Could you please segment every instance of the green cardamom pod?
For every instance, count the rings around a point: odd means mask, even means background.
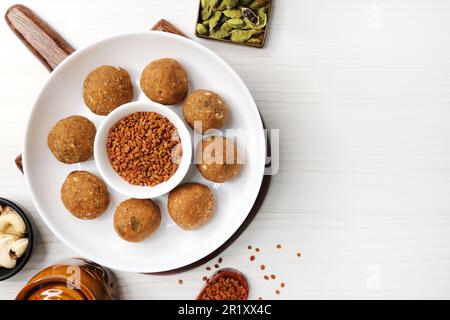
[[[269,6],[265,6],[263,7],[262,7],[257,10],[259,14],[260,11],[261,12],[268,13],[269,9]]]
[[[199,35],[203,35],[204,36],[209,34],[208,30],[205,25],[204,25],[200,23],[198,24],[197,25],[196,30]]]
[[[212,9],[216,8],[216,7],[218,4],[220,0],[209,0],[209,4],[208,5],[210,9]]]
[[[257,10],[268,5],[270,2],[270,0],[254,0],[248,7],[253,10]]]
[[[217,10],[211,18],[209,22],[209,26],[210,32],[212,32],[214,28],[218,25],[220,18],[221,20],[222,12],[218,11]]]
[[[231,9],[235,8],[238,4],[238,1],[240,0],[222,0],[221,4],[218,6],[218,10],[222,11],[226,9]]]
[[[223,0],[217,8],[217,10],[222,11],[227,9],[226,0]]]
[[[238,1],[240,0],[228,0],[227,6],[227,10],[228,8],[229,10],[234,8],[238,5]]]
[[[239,29],[245,26],[245,21],[239,18],[234,18],[229,20],[226,23],[230,26],[235,29]]]
[[[203,9],[201,13],[202,19],[204,21],[208,20],[211,16],[212,14],[212,10],[210,8],[207,8]]]
[[[245,26],[248,28],[259,31],[266,27],[268,18],[266,13],[263,11],[259,10],[258,13],[258,18],[256,23],[254,23],[248,19],[245,18]]]
[[[255,45],[261,44],[261,40],[259,38],[255,38],[253,37],[251,38],[245,42],[251,44],[257,44]]]
[[[245,19],[249,21],[253,24],[255,24],[255,25],[259,23],[259,16],[256,14],[251,9],[247,8],[242,8],[242,15]]]
[[[242,11],[239,9],[229,9],[224,11],[223,10],[223,14],[227,17],[232,18],[241,18],[242,16]]]
[[[234,42],[241,43],[245,42],[251,38],[254,35],[255,31],[251,30],[242,30],[236,29],[231,32],[231,40]]]
[[[254,0],[240,0],[239,3],[240,6],[246,7],[250,5],[253,1]]]
[[[230,33],[232,29],[227,23],[225,23],[220,27],[218,31],[210,33],[210,37],[214,39],[220,39],[218,40],[224,39],[230,36]]]

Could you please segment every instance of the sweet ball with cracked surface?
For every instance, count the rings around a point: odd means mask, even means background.
[[[168,200],[168,212],[171,217],[178,226],[185,230],[193,230],[197,229],[208,222],[213,217],[215,210],[215,202],[213,194],[209,187],[198,183],[187,183],[178,186],[169,193]]]
[[[105,65],[97,68],[89,73],[84,82],[83,89],[83,99],[87,107],[94,113],[98,115],[105,116],[121,105],[131,102],[134,95],[134,89],[129,73],[122,68]]]
[[[161,214],[158,205],[150,199],[129,199],[124,201],[117,206],[114,216],[114,226],[117,233],[121,238],[129,242],[140,242],[146,239],[159,228],[161,221]]]
[[[218,183],[224,183],[236,177],[240,173],[243,161],[241,158],[243,155],[242,151],[239,149],[235,142],[223,137],[216,136],[212,136],[203,139],[198,146],[196,157],[197,168],[204,178],[210,181]]]
[[[204,133],[210,129],[219,129],[226,123],[229,117],[229,108],[221,97],[217,94],[211,91],[201,89],[195,91],[188,96],[183,106],[183,114],[186,121],[190,127],[195,129],[201,133]]]
[[[176,59],[166,58],[153,61],[145,67],[141,75],[140,84],[143,91],[148,98],[153,101],[165,105],[170,105],[177,104],[183,101],[187,95],[189,88],[188,79],[188,75],[185,69]]]
[[[92,157],[94,141],[96,133],[96,127],[90,120],[84,117],[73,115],[65,118],[57,122],[50,130],[47,139],[47,143],[48,147],[57,160],[66,164],[70,164],[87,161]]]
[[[61,199],[66,209],[79,219],[88,220],[94,219],[102,215],[108,208],[110,201],[110,196],[105,183],[98,176],[86,171],[73,171],[68,176],[64,182],[61,189]]]

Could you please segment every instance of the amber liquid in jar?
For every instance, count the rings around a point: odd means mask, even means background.
[[[112,300],[118,298],[118,294],[117,289],[114,283],[114,276],[110,271],[99,265],[87,260],[81,259],[72,259],[50,267],[46,268],[34,276],[26,285],[17,296],[15,300]]]

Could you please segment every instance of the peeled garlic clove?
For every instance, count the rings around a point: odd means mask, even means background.
[[[25,252],[28,246],[29,242],[30,241],[26,238],[22,238],[15,241],[14,241],[10,249],[15,255],[18,258],[20,258]]]
[[[26,227],[25,223],[19,214],[11,209],[8,210],[8,206],[0,216],[0,233],[3,233],[13,235],[20,237],[23,237],[26,232]]]

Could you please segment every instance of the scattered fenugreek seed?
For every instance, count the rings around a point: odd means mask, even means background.
[[[255,260],[255,256],[251,255],[253,256],[250,256],[250,261],[254,261]]]

